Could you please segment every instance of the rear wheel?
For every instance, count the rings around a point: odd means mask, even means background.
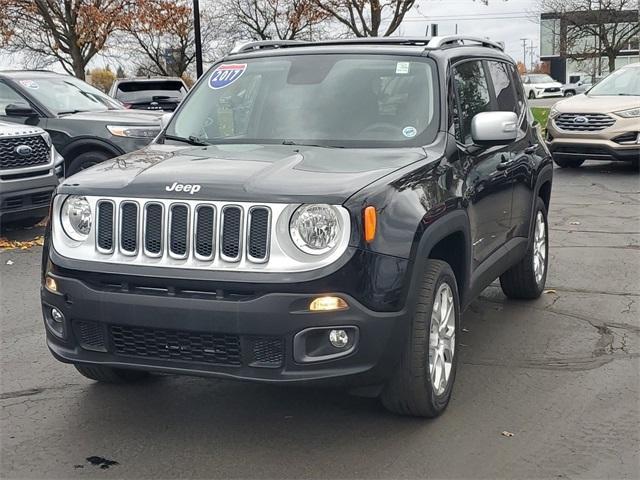
[[[106,153],[101,151],[89,151],[91,152],[86,152],[79,155],[72,160],[70,164],[67,172],[67,176],[73,175],[81,171],[104,161],[112,157],[112,156]]]
[[[554,161],[559,167],[564,168],[578,168],[583,164],[585,160],[583,159],[568,160],[566,159],[559,159],[554,157]]]
[[[536,96],[533,90],[529,92],[528,97],[530,99],[535,99],[536,97]]]
[[[546,281],[548,261],[548,237],[547,214],[545,205],[541,198],[537,198],[534,223],[533,234],[529,247],[523,259],[499,277],[502,291],[510,298],[519,299],[534,299],[540,296],[544,288]]]
[[[99,382],[108,383],[132,383],[147,378],[150,374],[144,371],[114,368],[97,365],[86,365],[74,364],[75,368],[85,377]]]
[[[571,90],[568,90],[564,92],[564,96],[566,97],[570,97],[575,95],[575,92]]]
[[[456,334],[459,329],[460,317],[459,300],[455,276],[448,263],[438,260],[428,260],[419,290],[411,327],[411,331],[394,375],[385,386],[381,396],[382,403],[390,411],[403,415],[430,417],[436,417],[445,410],[449,402],[456,373],[458,354],[458,338]]]

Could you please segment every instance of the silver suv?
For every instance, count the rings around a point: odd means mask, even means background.
[[[0,122],[0,226],[12,222],[19,222],[25,225],[37,223],[47,215],[51,195],[64,174],[63,157],[57,153],[52,144],[49,134],[40,128],[4,122]]]

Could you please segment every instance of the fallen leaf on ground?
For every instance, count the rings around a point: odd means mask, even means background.
[[[548,294],[557,294],[556,290],[552,289],[547,289],[546,291],[545,289],[543,293]]]
[[[501,435],[507,437],[512,437],[515,435],[512,433],[507,431],[503,431],[502,433],[501,431]]]
[[[44,242],[44,238],[42,236],[38,236],[33,239],[25,241],[9,240],[5,237],[0,237],[0,250],[10,250],[15,249],[26,250],[34,246],[43,246]]]
[[[15,263],[11,260],[9,260],[5,263],[8,265],[12,265]]]
[[[570,225],[578,225],[582,224],[578,221],[574,221],[570,222]]]

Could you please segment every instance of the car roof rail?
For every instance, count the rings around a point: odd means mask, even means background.
[[[244,53],[255,50],[274,48],[279,48],[291,46],[299,46],[310,43],[305,41],[295,40],[262,40],[260,41],[252,41],[240,44],[234,47],[230,52],[230,54]]]
[[[466,42],[473,42],[478,43],[485,47],[494,48],[504,52],[504,43],[502,42],[494,41],[488,38],[475,36],[463,35],[449,35],[445,36],[436,36],[431,38],[426,48],[430,50],[434,49],[438,49],[450,46],[461,46],[466,44]]]

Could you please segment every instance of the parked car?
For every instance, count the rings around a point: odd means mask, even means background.
[[[138,110],[155,110],[171,112],[175,110],[186,94],[188,90],[187,86],[181,78],[175,77],[156,77],[154,78],[141,78],[119,79],[114,82],[109,92],[110,96],[122,102],[126,108]]]
[[[56,151],[47,132],[37,127],[0,122],[0,226],[4,227],[9,223],[19,223],[23,225],[33,225],[42,220],[47,214],[52,193],[59,183],[59,179],[63,177],[63,159]]]
[[[553,155],[555,163],[561,167],[579,167],[587,160],[613,160],[630,161],[637,164],[640,158],[640,63],[628,65],[617,70],[589,90],[586,94],[577,96],[558,102],[551,108],[547,129],[547,144]]]
[[[563,96],[562,84],[554,80],[553,78],[546,74],[525,74],[522,78],[525,93],[528,99],[556,97]]]
[[[72,175],[85,168],[103,161],[145,147],[160,130],[160,113],[127,110],[117,101],[84,82],[71,76],[45,71],[0,71],[0,120],[41,127],[50,134],[54,145],[64,158],[67,174]]]
[[[570,97],[579,94],[585,93],[588,89],[592,87],[592,85],[589,81],[585,80],[580,80],[575,83],[568,83],[562,86],[562,92],[564,97]]]
[[[159,136],[147,148],[87,169],[58,187],[44,252],[42,301],[48,346],[56,359],[74,364],[82,375],[103,382],[138,381],[150,372],[183,373],[279,384],[331,383],[380,397],[387,408],[401,414],[432,417],[441,414],[449,402],[459,361],[461,313],[484,288],[499,277],[503,292],[511,298],[539,298],[545,284],[548,258],[547,219],[553,170],[550,155],[532,121],[514,62],[498,43],[482,38],[452,36],[429,39],[373,38],[312,43],[275,41],[249,43],[217,63],[197,83]]]

